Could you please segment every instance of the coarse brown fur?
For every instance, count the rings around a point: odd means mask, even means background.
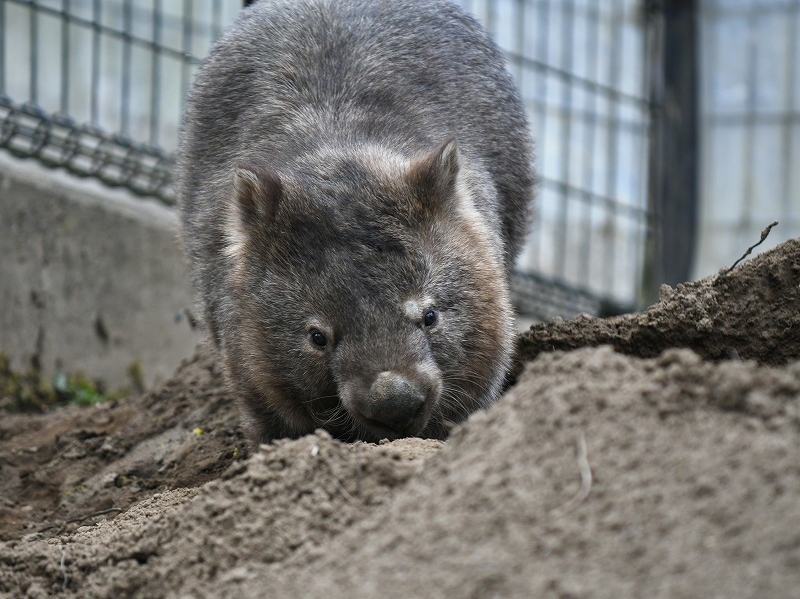
[[[497,399],[508,367],[513,340],[513,316],[508,295],[508,276],[522,243],[529,216],[533,183],[529,140],[521,103],[496,48],[473,20],[446,0],[262,0],[243,12],[237,24],[221,38],[200,71],[186,110],[180,160],[179,195],[185,244],[202,302],[204,319],[257,442],[304,434],[322,426],[340,438],[374,440],[409,435],[444,437],[452,424]]]

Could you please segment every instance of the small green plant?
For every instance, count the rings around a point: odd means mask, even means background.
[[[138,360],[134,360],[129,366],[126,372],[131,382],[133,391],[138,394],[143,393],[145,389],[144,376],[141,364]]]
[[[112,390],[107,390],[101,381],[92,379],[80,373],[69,376],[62,372],[56,373],[51,384],[47,381],[35,364],[31,364],[25,372],[12,371],[8,354],[0,351],[0,410],[11,412],[44,412],[55,406],[70,404],[84,406],[90,406],[110,400],[121,399],[130,394],[130,388],[126,386]],[[129,374],[134,381],[141,382],[141,369],[135,362]]]
[[[11,370],[10,360],[6,352],[1,352],[0,357],[0,406],[12,412],[42,412],[58,402],[58,398],[52,386],[44,379],[39,370],[32,365],[23,373]]]
[[[88,406],[93,405],[107,401],[98,382],[93,381],[82,374],[78,374],[68,378],[64,373],[59,372],[55,376],[53,382],[53,386],[62,403],[70,403],[83,406]]]

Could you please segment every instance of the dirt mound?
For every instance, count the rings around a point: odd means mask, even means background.
[[[0,540],[16,539],[23,534],[45,529],[55,532],[93,522],[96,517],[120,512],[159,491],[196,486],[218,477],[233,461],[248,457],[248,445],[238,426],[238,414],[232,398],[226,393],[223,379],[210,351],[201,347],[193,359],[182,364],[172,379],[151,393],[89,408],[67,407],[43,415],[1,414],[0,423]]]
[[[381,446],[359,443],[347,445],[332,440],[325,432],[295,441],[280,441],[264,447],[247,462],[228,471],[222,478],[198,490],[179,490],[155,495],[117,518],[57,539],[38,540],[39,534],[0,547],[0,589],[22,594],[34,584],[45,593],[61,593],[83,597],[163,597],[176,592],[201,591],[215,581],[236,581],[243,575],[242,565],[252,560],[261,565],[286,562],[293,558],[305,562],[320,556],[324,543],[387,501],[393,488],[405,482],[414,473],[421,458],[437,449],[442,442],[416,439],[402,440]],[[64,568],[59,567],[64,550]]]
[[[671,350],[658,359],[645,361],[615,354],[609,347],[545,356],[528,367],[519,385],[488,413],[476,415],[390,504],[332,542],[318,563],[278,573],[274,585],[264,585],[267,575],[252,583],[220,585],[205,597],[223,590],[227,596],[255,597],[268,588],[268,596],[363,597],[800,597],[800,437],[800,363],[781,370],[758,369],[753,363],[708,364],[688,350]]]
[[[676,287],[662,286],[659,302],[643,313],[604,319],[584,315],[567,322],[555,318],[551,323],[535,325],[518,339],[517,350],[519,358],[517,372],[521,371],[523,363],[531,360],[542,352],[608,344],[623,353],[640,357],[655,357],[668,348],[683,347],[692,349],[705,359],[724,360],[738,357],[755,360],[762,364],[778,366],[800,356],[800,239],[795,239],[757,257],[726,274],[726,268],[717,275]]]
[[[236,411],[210,355],[201,352],[157,392],[99,408],[62,410],[41,416],[3,417],[0,427],[0,477],[6,542],[0,544],[0,597],[458,597],[622,597],[651,596],[800,597],[800,362],[795,321],[800,271],[800,245],[793,241],[729,273],[663,293],[662,301],[643,314],[603,321],[585,318],[536,327],[520,340],[523,357],[557,345],[595,345],[605,340],[638,357],[671,345],[695,349],[670,350],[652,359],[621,355],[606,347],[542,354],[526,365],[517,385],[491,410],[475,415],[444,444],[412,438],[380,445],[338,443],[324,433],[262,447],[245,460],[246,447],[236,424]],[[97,512],[134,505],[121,514]],[[753,361],[723,360],[737,354]]]
[[[0,587],[12,596],[35,592],[87,597],[615,597],[656,596],[800,597],[800,402],[800,363],[776,370],[739,362],[709,364],[688,350],[671,350],[658,359],[640,360],[603,348],[545,355],[528,367],[519,384],[490,411],[476,415],[413,476],[418,459],[436,450],[436,442],[411,439],[380,446],[338,443],[324,433],[263,448],[248,461],[197,491],[177,491],[154,497],[114,520],[47,541],[40,535],[0,546]]]

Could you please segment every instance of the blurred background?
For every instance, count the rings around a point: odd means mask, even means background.
[[[758,252],[799,234],[800,201],[800,0],[459,0],[460,4],[486,27],[504,52],[524,99],[536,144],[536,169],[540,176],[536,219],[513,281],[515,302],[524,322],[585,313],[604,316],[640,309],[656,300],[661,283],[676,284],[708,275],[732,264],[774,219],[781,222]],[[242,0],[0,0],[0,145],[5,153],[33,161],[69,173],[124,189],[128,208],[138,200],[152,212],[173,204],[172,169],[184,99],[200,63],[215,40],[242,10]],[[83,316],[108,352],[109,320],[81,299]],[[0,318],[0,343],[6,346],[13,324]],[[4,304],[33,301],[16,293],[4,292]],[[176,322],[189,300],[171,298]],[[111,234],[105,254],[121,243],[122,232]],[[149,277],[165,258],[160,249],[158,261],[142,268]],[[6,212],[2,228],[8,233],[11,219]],[[3,203],[10,197],[4,178]],[[139,308],[153,299],[137,299]],[[6,161],[0,169],[19,166]]]

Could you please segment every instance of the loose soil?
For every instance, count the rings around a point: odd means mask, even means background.
[[[202,348],[163,386],[148,394],[91,408],[66,408],[39,415],[2,415],[0,433],[0,597],[198,597],[476,597],[800,597],[800,361],[800,242],[792,241],[727,273],[661,292],[661,301],[642,314],[608,319],[582,318],[536,326],[519,338],[517,382],[492,409],[474,415],[444,443],[413,438],[382,444],[343,444],[322,433],[249,450],[239,427],[234,398],[228,395],[212,353]]]
[[[643,313],[603,319],[584,315],[567,322],[557,318],[547,324],[535,325],[518,339],[518,357],[517,372],[521,372],[522,364],[533,359],[541,352],[610,345],[620,352],[637,357],[655,357],[666,349],[679,347],[691,349],[707,360],[746,359],[766,365],[778,366],[799,358],[800,338],[800,240],[795,239],[783,244],[778,251],[767,252],[727,273],[725,268],[717,275],[673,288],[662,285],[659,302]]]

